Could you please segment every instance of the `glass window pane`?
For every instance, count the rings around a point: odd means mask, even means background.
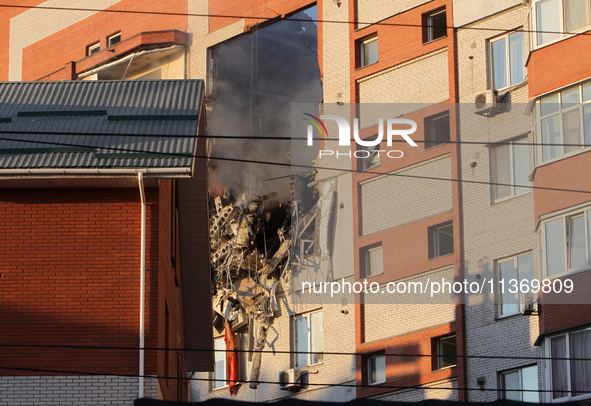
[[[547,145],[542,145],[543,157],[542,155],[543,161],[549,160],[557,157],[562,152],[562,147],[553,144],[561,144],[561,137],[559,121],[559,115],[555,115],[550,117],[546,118],[541,121],[542,143]]]
[[[521,280],[526,280],[530,281],[534,278],[533,265],[533,254],[531,253],[521,255],[517,258],[519,278]]]
[[[522,389],[524,389],[523,396],[523,401],[526,402],[539,403],[539,394],[537,391],[539,390],[538,377],[538,368],[534,364],[534,366],[523,368],[521,370]]]
[[[374,356],[370,358],[369,363],[369,370],[370,384],[381,383],[386,381],[385,364],[385,356],[381,355],[382,356]]]
[[[565,152],[569,152],[581,149],[583,147],[577,146],[581,144],[581,137],[580,120],[579,109],[563,114],[563,122],[564,138],[565,148]]]
[[[562,358],[558,360],[556,359],[552,360],[551,374],[552,382],[553,398],[556,399],[564,397],[568,395],[567,360],[563,358],[568,358],[567,357],[566,348],[566,340],[565,336],[560,336],[551,339],[551,358]]]
[[[583,101],[587,101],[591,100],[591,82],[587,83],[582,86],[583,92],[582,90],[583,96]]]
[[[323,344],[324,344],[323,335],[323,312],[316,312],[311,314],[310,313],[311,335],[311,347],[310,351],[318,353],[316,354],[311,354],[311,363],[314,364],[321,363],[323,360],[323,355],[322,353],[324,349]]]
[[[528,178],[530,173],[529,168],[529,148],[527,144],[528,140],[527,137],[513,142],[513,159],[514,177],[513,181],[516,186],[515,190],[515,194],[527,193],[531,189],[518,186],[529,186],[531,183]]]
[[[439,362],[440,368],[443,368],[453,366],[457,364],[456,341],[456,336],[449,337],[443,338],[439,340]]]
[[[549,114],[557,112],[559,109],[559,94],[555,94],[549,96],[543,97],[540,101],[541,116],[545,116]]]
[[[378,42],[377,38],[374,38],[363,43],[364,57],[364,66],[372,64],[378,62]]]
[[[584,121],[584,143],[586,146],[591,145],[591,104],[588,104],[583,107]]]
[[[447,26],[446,15],[446,11],[440,11],[428,17],[428,40],[431,41],[440,38],[447,36],[447,31],[446,24]]]
[[[369,267],[368,270],[368,276],[378,275],[383,273],[383,255],[382,246],[373,248],[367,250],[368,262]]]
[[[515,371],[503,374],[505,394],[505,399],[519,401],[521,401],[521,394],[520,390],[521,388],[521,384],[519,375],[519,371]]]
[[[308,356],[307,352],[309,347],[308,342],[309,333],[308,328],[308,321],[306,317],[296,317],[296,351],[298,352],[296,361],[297,367],[302,367],[308,364]]]
[[[545,229],[546,247],[545,245],[546,253],[547,277],[564,273],[566,269],[565,262],[565,242],[564,219],[560,218],[546,223]]]
[[[515,263],[514,259],[510,259],[510,260],[499,262],[500,278],[505,280],[505,287],[504,292],[501,293],[501,315],[517,314],[520,310],[517,292],[511,293],[507,287],[510,286],[510,280],[518,278],[517,270],[515,267]]]
[[[219,338],[214,340],[214,370],[213,375],[212,388],[214,389],[222,387],[226,385],[226,361],[225,344],[223,338]]]
[[[521,83],[525,80],[525,69],[524,46],[524,32],[517,32],[509,35],[509,44],[510,66],[510,85],[512,86]]]
[[[439,227],[435,229],[435,255],[436,257],[445,255],[453,253],[453,226],[454,225],[450,224],[445,226]]]
[[[511,176],[511,162],[510,153],[511,145],[502,145],[494,149],[494,155],[495,159],[494,163],[495,179],[495,183],[501,183],[495,185],[495,198],[498,199],[512,195],[512,187],[507,185],[513,184]]]
[[[580,92],[579,85],[565,90],[561,92],[561,100],[562,108],[565,109],[572,106],[576,105],[580,103]]]
[[[564,11],[565,13],[566,31],[569,32],[575,31],[588,25],[588,13],[587,6],[588,0],[565,0],[565,7]]]
[[[569,269],[579,269],[587,264],[586,255],[586,247],[585,224],[585,217],[582,213],[581,215],[568,217],[567,220],[568,246],[568,255]]]
[[[247,333],[240,333],[238,339],[239,337],[239,348],[242,352],[239,353],[239,362],[240,374],[239,379],[243,381],[249,380],[250,373],[252,362],[253,361],[249,361],[248,353],[249,349],[249,341],[250,335]]]
[[[591,361],[577,360],[572,360],[570,365],[571,367],[571,380],[572,396],[582,395],[591,390]],[[579,332],[569,334],[569,338],[570,358],[591,358],[591,330],[584,330]]]
[[[493,72],[493,87],[496,89],[500,89],[508,86],[507,75],[506,47],[505,38],[502,38],[491,43],[492,52]]]
[[[536,3],[536,20],[538,33],[537,34],[537,44],[541,45],[560,38],[561,27],[560,20],[560,0],[543,0]]]

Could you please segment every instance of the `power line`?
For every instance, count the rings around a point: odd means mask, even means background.
[[[275,136],[254,136],[203,134],[204,135],[189,135],[181,134],[177,135],[161,134],[150,134],[114,133],[86,132],[82,133],[55,131],[22,131],[0,130],[0,134],[13,135],[42,135],[75,136],[123,137],[154,138],[170,138],[211,139],[215,140],[220,139],[263,140],[270,141],[302,141],[308,138],[279,137]],[[445,144],[473,145],[498,146],[514,144],[515,137],[507,141],[454,141],[450,140],[445,142]],[[554,146],[579,147],[583,148],[591,146],[590,144],[570,143],[551,143],[529,142],[521,142],[517,145],[524,146]],[[317,141],[340,141],[340,138],[333,138],[313,137],[312,140]],[[422,140],[415,139],[414,142],[426,144],[434,141],[424,139]],[[392,143],[407,143],[407,141],[400,139],[392,139]],[[19,142],[33,142],[28,140],[12,139],[11,137],[10,141]],[[350,138],[349,141],[354,142],[356,138]],[[90,145],[89,148],[95,148]]]
[[[328,352],[273,350],[227,350],[183,348],[143,347],[98,346],[76,345],[11,344],[0,344],[0,347],[11,348],[47,348],[70,349],[85,349],[108,350],[131,351],[137,351],[141,350],[148,351],[174,351],[197,352],[224,352],[286,354],[294,355],[299,354],[325,355],[346,356],[366,356],[372,353],[344,352]],[[474,355],[465,355],[457,354],[456,358],[477,359],[501,359],[544,361],[544,360],[559,361],[567,360],[574,361],[591,361],[591,358],[553,357],[512,356]],[[391,357],[437,357],[438,359],[447,355],[414,353],[384,353],[383,355]]]
[[[245,19],[262,20],[262,22],[275,20],[297,22],[311,22],[327,24],[365,25],[366,27],[379,25],[384,26],[426,28],[427,24],[396,23],[383,21],[395,16],[388,16],[383,20],[375,22],[366,22],[346,20],[336,20],[288,17],[284,19],[279,15],[273,17],[224,14],[192,13],[140,10],[127,10],[107,9],[64,7],[40,6],[14,5],[0,4],[2,8],[32,9],[62,11],[88,12],[105,13],[136,14],[158,15],[188,17],[221,18],[226,18],[238,20]],[[591,35],[591,32],[575,32],[563,31],[535,30],[480,27],[469,27],[465,26],[459,27],[444,25],[440,28],[460,30],[489,31],[494,32],[503,32],[518,31],[528,33],[541,33],[567,35]]]
[[[388,172],[383,172],[368,170],[362,170],[311,165],[305,165],[289,163],[235,158],[220,157],[199,155],[186,153],[156,152],[126,148],[103,146],[93,146],[81,144],[35,140],[23,140],[21,139],[17,142],[31,143],[82,148],[92,148],[135,153],[155,155],[154,158],[161,157],[176,157],[189,158],[208,159],[221,161],[278,166],[303,169],[336,171],[340,172],[369,174],[385,176],[394,176],[403,178],[429,180],[444,181],[492,186],[508,186],[513,187],[516,185],[503,183],[451,178],[445,178]],[[591,194],[591,191],[574,189],[558,188],[528,185],[517,185],[521,188],[552,191]],[[16,141],[12,138],[0,137],[0,140],[9,141]],[[126,158],[124,155],[120,158]]]
[[[215,382],[253,383],[262,384],[271,384],[276,385],[283,383],[279,381],[272,381],[258,380],[254,381],[246,380],[239,380],[208,378],[182,377],[158,376],[135,374],[120,374],[103,372],[87,371],[81,371],[66,369],[33,368],[15,367],[4,367],[0,366],[0,370],[10,370],[26,372],[40,372],[49,373],[72,374],[95,376],[107,376],[127,378],[144,378],[173,380],[192,381]],[[546,393],[553,393],[555,390],[533,389],[510,389],[502,388],[494,389],[490,388],[438,387],[421,385],[407,386],[402,385],[362,384],[334,383],[318,383],[306,382],[305,385],[312,386],[337,387],[364,388],[396,389],[433,390],[481,391],[506,392],[523,392]],[[591,392],[591,391],[577,391],[577,393],[586,394]]]

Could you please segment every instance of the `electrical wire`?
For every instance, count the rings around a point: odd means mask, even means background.
[[[429,26],[422,23],[418,24],[385,22],[385,20],[395,16],[391,16],[376,22],[366,22],[346,20],[311,19],[287,17],[284,20],[280,14],[274,17],[264,16],[258,16],[223,14],[193,13],[172,12],[141,10],[128,10],[106,9],[66,7],[17,5],[0,4],[0,8],[32,9],[62,11],[86,12],[105,13],[136,14],[157,15],[187,17],[222,18],[239,20],[246,19],[268,21],[275,20],[297,22],[311,22],[327,24],[365,25],[364,29],[370,26],[384,26],[407,27],[424,28]],[[466,30],[504,32],[518,31],[528,33],[541,33],[567,35],[591,35],[591,32],[577,32],[561,31],[539,30],[530,30],[515,28],[508,29],[504,28],[474,27],[465,26],[459,27],[444,25],[440,28],[460,30]]]
[[[240,350],[232,350],[200,349],[188,348],[137,347],[99,346],[73,345],[13,344],[9,343],[5,344],[0,343],[0,348],[43,348],[66,349],[90,349],[103,350],[136,351],[140,350],[149,351],[174,351],[197,352],[214,352],[261,353],[298,355],[301,354],[347,356],[366,356],[371,353],[347,352],[327,352],[299,351],[277,350],[262,350],[258,351]],[[465,355],[457,354],[456,358],[477,359],[525,360],[540,361],[548,360],[553,361],[561,361],[565,360],[576,361],[591,361],[591,358],[553,357],[512,356],[476,355]],[[413,353],[385,353],[379,355],[384,355],[390,357],[422,357],[437,358],[446,357],[446,355]]]
[[[386,176],[394,176],[403,178],[429,180],[444,181],[492,186],[515,186],[514,184],[510,184],[463,179],[437,177],[405,174],[392,172],[383,172],[368,170],[361,170],[313,165],[307,165],[247,159],[208,156],[185,153],[159,152],[154,152],[142,150],[104,146],[92,146],[80,144],[34,140],[25,140],[19,139],[18,142],[71,147],[84,148],[93,148],[107,150],[128,152],[154,155],[154,158],[161,157],[176,157],[205,159],[253,164],[270,165],[313,170],[325,170],[352,173],[359,173]],[[591,194],[591,191],[587,190],[571,189],[529,185],[519,185],[520,188],[525,188],[535,190],[543,190],[552,191]],[[0,137],[0,140],[9,141],[16,141],[12,138]],[[121,158],[129,158],[122,155]]]
[[[87,375],[94,376],[109,376],[127,378],[145,378],[175,380],[190,381],[217,382],[226,382],[268,384],[283,384],[279,381],[272,381],[258,380],[254,381],[207,378],[183,377],[160,376],[133,374],[121,374],[87,371],[82,371],[66,369],[30,368],[16,367],[0,367],[0,370],[10,370],[26,372],[37,372],[67,374]],[[438,387],[431,387],[423,385],[410,385],[406,386],[402,385],[362,384],[334,383],[318,383],[306,382],[305,385],[312,386],[337,387],[364,388],[396,389],[433,390],[481,391],[506,392],[521,392],[550,393],[556,392],[554,390],[534,389],[510,389],[502,388],[494,389],[490,388]],[[591,391],[577,391],[576,392],[582,394],[586,394],[591,393]]]

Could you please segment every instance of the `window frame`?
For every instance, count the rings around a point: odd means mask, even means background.
[[[384,274],[383,248],[382,243],[379,243],[362,248],[363,261],[364,267],[364,278],[368,278],[373,277]],[[378,248],[381,252],[382,259],[381,268],[381,272],[377,273],[371,273],[373,274],[368,273],[368,270],[371,269],[371,265],[370,256],[371,252],[378,250]]]
[[[379,385],[387,382],[387,376],[386,372],[387,368],[387,364],[386,360],[387,360],[385,353],[381,352],[382,353],[378,353],[372,354],[367,357],[367,382],[369,386]],[[380,358],[383,358],[384,362],[384,372],[383,370],[384,379],[380,381],[380,380],[372,382],[372,375],[371,360]],[[377,373],[377,368],[376,371]]]
[[[565,9],[566,5],[565,0],[557,0],[559,3],[559,21],[558,38],[542,43],[538,43],[538,35],[532,35],[531,38],[532,49],[537,49],[556,43],[581,32],[587,31],[591,25],[591,5],[590,0],[587,0],[587,25],[584,26],[576,30],[571,31],[567,31],[566,26],[566,16]],[[537,4],[545,0],[534,0],[531,2],[530,21],[532,32],[538,33],[543,30],[538,28],[538,15]],[[568,34],[564,34],[567,32],[571,32]]]
[[[225,336],[214,337],[214,370],[210,374],[211,381],[210,384],[210,391],[216,391],[222,389],[228,388],[229,372],[227,366],[227,355],[225,343]],[[238,382],[247,382],[249,377],[250,371],[251,361],[248,361],[248,350],[248,334],[240,332],[241,333],[235,333],[237,342],[237,349],[241,351],[237,352],[239,366],[238,371]],[[224,374],[225,380],[221,386],[215,386],[216,384],[220,384],[223,382],[216,381],[215,358],[217,353],[221,353],[224,359],[223,366],[224,364]],[[216,341],[221,341],[224,351],[219,350],[215,350],[215,345]],[[243,372],[245,372],[246,376],[243,376]],[[247,348],[243,348],[245,345]]]
[[[425,28],[423,36],[423,44],[428,44],[443,38],[447,37],[447,11],[445,7],[432,10],[423,14],[423,25]],[[440,13],[445,13],[445,35],[440,36],[435,38],[434,35],[433,30],[435,26],[431,23],[432,18]]]
[[[501,91],[519,86],[527,81],[527,68],[525,64],[526,51],[525,46],[525,33],[522,28],[517,29],[499,36],[488,39],[489,65],[490,89]],[[511,63],[510,40],[511,36],[516,34],[520,32],[523,36],[522,46],[523,48],[523,61],[524,76],[522,81],[514,84],[512,84],[511,75]],[[505,59],[506,63],[505,72],[505,77],[507,81],[507,86],[497,88],[494,82],[495,75],[494,62],[493,43],[497,42],[502,40],[505,41]]]
[[[368,146],[358,145],[358,151],[368,151],[370,155],[366,158],[364,157],[358,158],[361,162],[361,170],[364,171],[370,170],[379,167],[381,164],[381,157],[380,153],[381,149],[381,141],[379,144],[372,146]],[[374,164],[375,165],[371,165],[372,159],[375,159]]]
[[[518,372],[519,374],[519,388],[515,391],[519,391],[520,399],[519,401],[524,402],[523,397],[523,392],[524,388],[523,381],[523,374],[522,370],[529,368],[536,367],[536,381],[538,388],[537,394],[538,398],[537,402],[529,402],[532,403],[540,403],[540,386],[538,377],[540,372],[538,364],[530,364],[526,365],[499,372],[500,378],[499,380],[501,389],[502,389],[501,396],[502,399],[507,399],[506,394],[508,391],[513,392],[515,390],[508,390],[506,387],[505,376],[511,373]]]
[[[446,109],[446,111],[429,116],[424,118],[424,130],[425,134],[424,138],[425,144],[425,149],[429,149],[437,147],[441,145],[449,144],[451,140],[451,130],[450,111]],[[427,133],[431,134],[432,130],[432,126],[434,121],[445,117],[447,117],[448,121],[448,127],[447,125],[448,134],[447,141],[438,142],[434,140],[427,140]]]
[[[293,339],[294,346],[293,359],[293,366],[297,368],[301,368],[323,364],[324,360],[323,351],[324,353],[324,317],[322,309],[312,311],[295,315],[293,317],[293,332],[294,330]],[[313,351],[312,342],[313,331],[310,317],[314,314],[322,314],[322,326],[321,330],[322,336],[322,351],[315,351],[320,353],[320,358],[319,362],[313,362],[313,354],[309,353]],[[307,326],[308,330],[307,335],[307,349],[305,350],[307,359],[306,363],[302,365],[299,364],[299,349],[297,320],[304,318],[307,320]]]
[[[86,57],[91,56],[99,52],[100,52],[100,41],[96,41],[86,46]]]
[[[457,333],[452,333],[454,334],[449,334],[444,336],[436,337],[435,342],[434,348],[436,353],[436,358],[433,364],[435,366],[435,370],[442,370],[452,368],[457,366]],[[442,348],[442,341],[451,338],[455,338],[455,349],[456,347],[455,356],[456,361],[455,364],[443,366],[442,363],[443,357],[444,359]]]
[[[106,41],[107,47],[108,48],[112,47],[116,45],[121,42],[121,31],[119,31],[109,36],[108,36]],[[117,37],[118,37],[119,37],[118,41],[116,42],[111,44],[111,40]]]
[[[359,68],[364,68],[364,67],[373,65],[379,62],[379,51],[378,34],[372,34],[372,35],[359,40],[358,44],[359,54]],[[375,62],[370,63],[366,63],[365,58],[365,51],[367,44],[374,43],[375,41],[376,46],[377,58]]]
[[[443,223],[442,223],[429,227],[428,231],[429,235],[429,259],[434,259],[444,257],[449,255],[453,255],[454,251],[454,244],[455,242],[453,230],[453,221],[448,221]],[[443,228],[448,226],[452,226],[452,251],[448,253],[442,254],[438,253],[439,249],[439,244],[437,236],[437,231]]]
[[[511,181],[511,191],[508,196],[498,197],[497,185],[493,183],[492,188],[493,203],[499,203],[508,200],[531,193],[531,189],[525,186],[517,185],[515,175],[516,171],[515,160],[515,145],[523,141],[527,144],[529,141],[529,135],[522,135],[504,142],[502,145],[491,145],[490,154],[491,152],[491,177],[494,183],[499,183],[497,173],[497,169],[499,166],[496,159],[498,149],[505,146],[509,145],[509,156],[510,164],[509,168]],[[531,174],[530,159],[530,152],[529,145],[523,145],[528,149],[527,172]],[[524,190],[520,192],[516,190],[523,188]],[[529,181],[527,186],[531,186],[531,181]]]
[[[591,96],[585,101],[585,90],[591,94],[591,80],[587,80],[576,84],[567,86],[537,98],[535,102],[535,116],[534,120],[535,128],[535,139],[539,144],[536,149],[536,166],[540,166],[573,156],[591,149],[591,134],[589,145],[586,145],[585,128],[585,109],[591,109]],[[559,148],[555,156],[544,159],[544,149],[547,145],[540,145],[543,144],[542,122],[553,117],[557,117],[559,130],[559,141],[555,144],[547,143],[549,146],[556,145],[552,148]],[[582,146],[570,151],[566,151],[565,140],[565,133],[563,116],[577,110],[579,117],[579,142]],[[562,106],[563,94],[575,89],[578,88],[579,102],[565,107]],[[557,110],[542,115],[542,108],[544,99],[548,100],[556,97],[556,101],[548,104],[557,106]]]
[[[495,261],[497,281],[498,282],[502,279],[501,269],[501,264],[507,262],[512,261],[516,271],[518,280],[521,282],[522,279],[519,267],[519,258],[527,255],[531,255],[532,271],[531,277],[533,278],[535,271],[533,251],[528,251],[515,255],[499,259]],[[522,298],[524,294],[520,290],[516,293],[518,301],[518,307],[517,311],[510,313],[503,314],[503,304],[501,291],[498,288],[497,293],[497,318],[500,319],[522,314]],[[505,281],[505,288],[506,290],[509,284]]]
[[[551,403],[561,403],[567,401],[574,401],[587,399],[591,398],[591,394],[586,393],[581,395],[572,396],[572,377],[571,360],[570,335],[588,330],[591,331],[591,326],[576,329],[546,337],[544,343],[545,363],[545,381],[547,385],[548,392],[546,392],[546,397],[545,401]],[[560,337],[565,337],[565,342],[566,360],[567,380],[567,391],[568,395],[558,398],[554,398],[553,387],[552,364],[552,351],[551,340]]]
[[[544,219],[540,224],[540,242],[542,262],[541,266],[542,272],[544,278],[553,279],[591,270],[591,206],[586,206]],[[577,268],[570,268],[569,260],[568,221],[572,218],[580,215],[584,213],[584,229],[586,248],[586,264]],[[547,232],[547,225],[551,222],[557,221],[561,219],[562,229],[562,235],[558,237],[564,236],[564,244],[561,248],[562,262],[565,268],[563,272],[550,275],[548,271]]]

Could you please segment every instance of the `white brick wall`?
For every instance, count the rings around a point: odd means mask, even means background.
[[[420,179],[400,176],[381,176],[362,183],[360,187],[360,197],[361,227],[362,235],[367,235],[438,214],[449,212],[452,208],[452,182],[437,180]],[[404,175],[434,177],[451,179],[451,157],[447,155],[427,161],[393,173]]]
[[[385,2],[380,0],[365,0],[363,1],[358,1],[357,3],[358,21],[362,23],[374,23],[404,11],[429,2],[429,0],[405,0],[389,1]],[[360,24],[359,28],[366,26]]]
[[[0,406],[35,405],[91,405],[95,406],[102,405],[131,405],[138,396],[138,378],[129,378],[109,376],[0,376]],[[153,378],[145,378],[145,397],[157,398],[157,380]]]
[[[539,278],[539,262],[532,192],[501,202],[493,202],[492,186],[463,183],[462,190],[464,217],[465,270],[468,281],[475,281],[479,277],[496,278],[495,260],[531,250],[534,254],[534,273]],[[504,141],[528,132],[531,118],[523,114],[528,97],[527,83],[511,90],[511,111],[491,118],[474,115],[474,95],[483,92],[489,87],[488,39],[500,35],[502,32],[459,29],[458,34],[458,59],[460,100],[464,103],[461,108],[460,126],[462,141],[495,142]],[[532,345],[539,333],[538,318],[519,315],[496,320],[497,299],[493,294],[468,295],[468,305],[466,309],[467,355],[519,356],[541,356],[540,349]],[[468,388],[477,388],[476,379],[483,376],[486,380],[485,389],[495,389],[500,387],[498,380],[499,372],[509,369],[532,364],[531,360],[469,359],[467,359]],[[462,144],[462,179],[486,182],[492,182],[491,151],[487,145]],[[469,27],[513,29],[522,26],[528,28],[527,10],[526,6],[518,6],[474,23]],[[500,395],[495,391],[470,391],[467,398],[471,401],[495,401]],[[530,170],[533,170],[533,154],[530,146]],[[527,57],[528,41],[526,32],[525,44]]]
[[[403,390],[383,395],[379,395],[371,398],[377,400],[393,402],[417,402],[428,399],[446,400],[453,401],[458,401],[458,391],[454,389],[458,388],[457,380],[453,379],[454,380],[445,380],[425,385],[423,385],[431,389],[419,389]]]

